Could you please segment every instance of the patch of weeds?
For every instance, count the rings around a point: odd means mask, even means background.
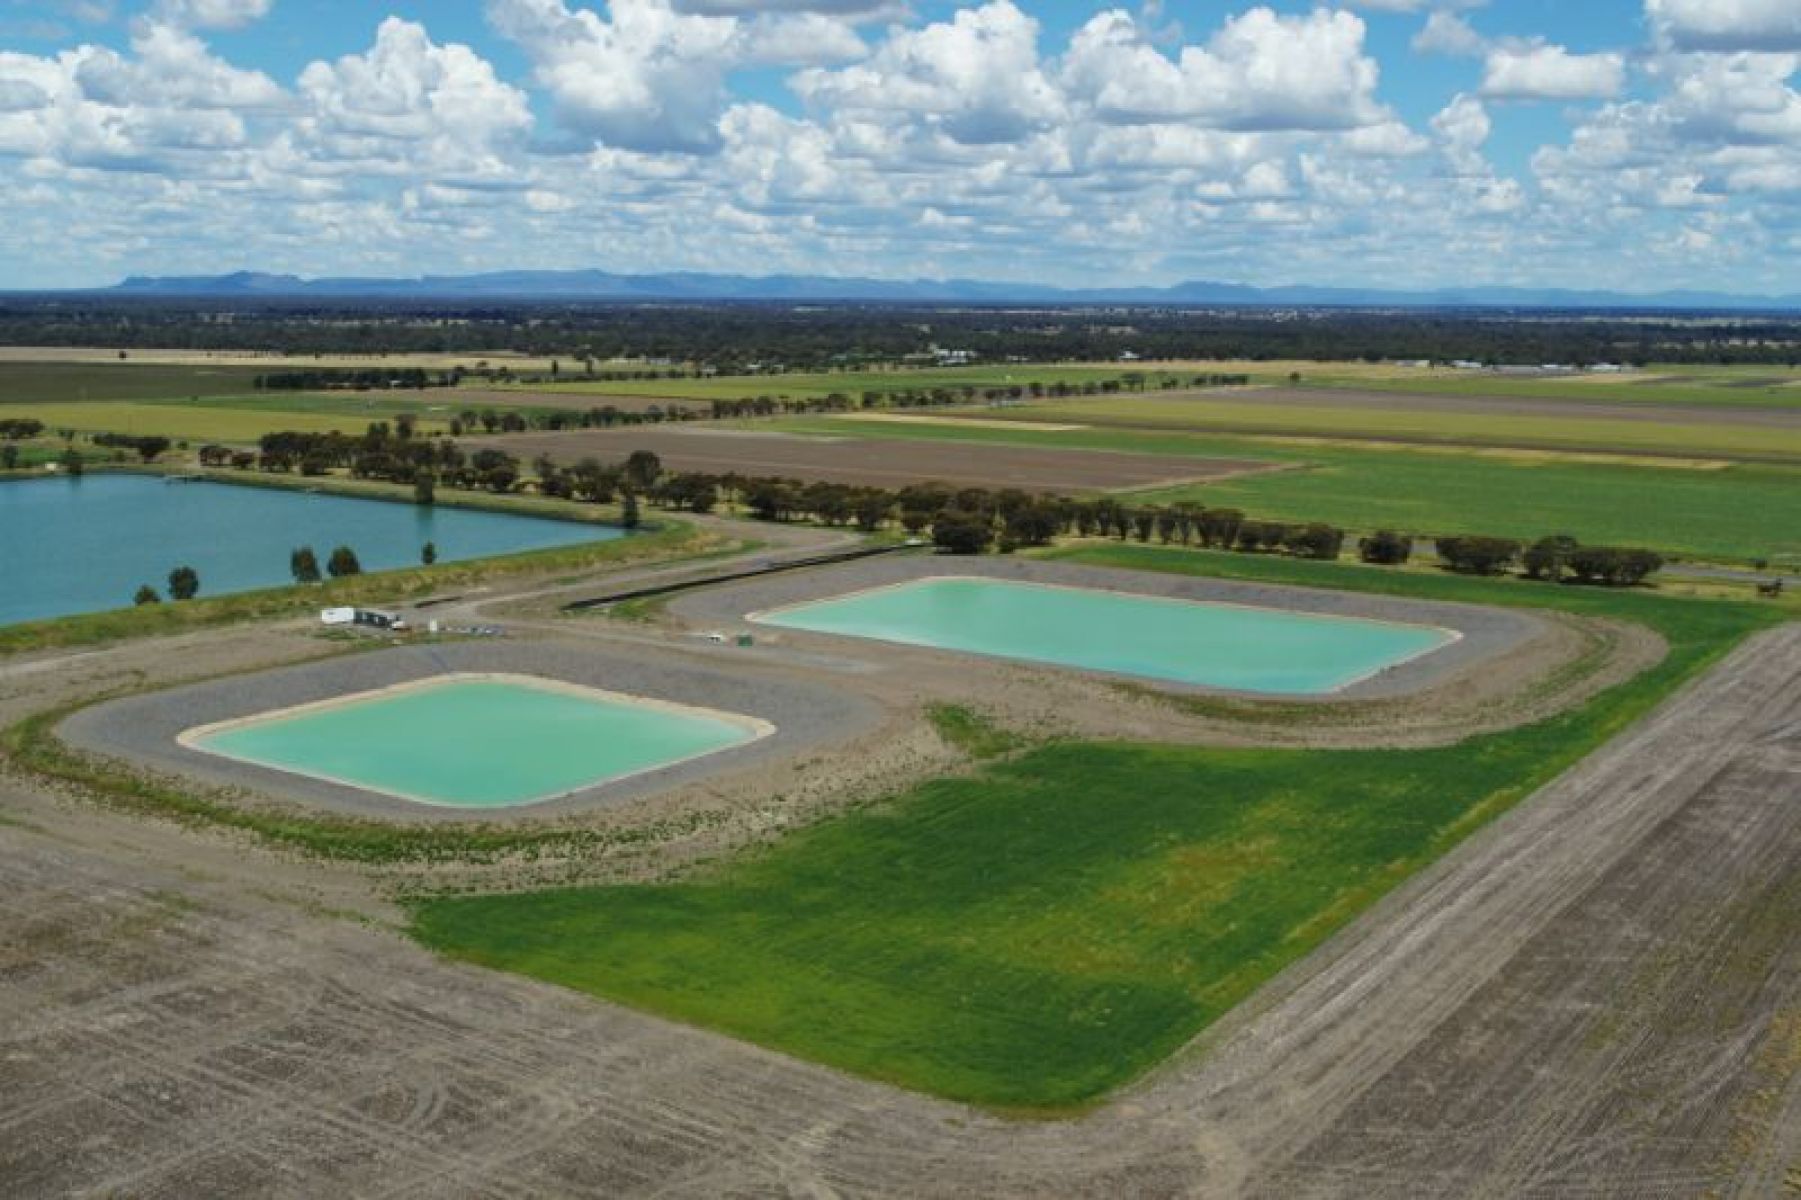
[[[926,714],[934,729],[943,740],[977,761],[1001,757],[1021,748],[1025,744],[1024,739],[997,725],[987,717],[965,706],[949,704],[935,704],[928,707]]]

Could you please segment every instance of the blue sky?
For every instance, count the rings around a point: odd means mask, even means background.
[[[1801,2],[1772,0],[1347,0],[1338,5],[1165,0],[1124,7],[1050,0],[593,0],[0,0],[0,287],[89,286],[134,273],[212,273],[247,267],[304,274],[414,274],[533,266],[1021,279],[1078,285],[1210,279],[1399,286],[1475,283],[1801,291]]]

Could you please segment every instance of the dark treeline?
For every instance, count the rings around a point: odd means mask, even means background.
[[[1528,546],[1516,540],[1488,537],[1450,537],[1437,540],[1437,553],[1448,568],[1465,573],[1488,575],[1505,573],[1517,565],[1529,579],[1633,587],[1662,568],[1665,560],[1654,552],[1642,549],[1582,545],[1567,534],[1543,538]]]
[[[565,408],[463,408],[450,421],[450,435],[622,427],[709,419],[726,420],[783,415],[832,414],[880,408],[917,408],[982,403],[998,405],[1036,399],[1146,392],[1191,387],[1244,386],[1250,377],[1238,374],[1188,374],[1124,371],[1118,378],[1071,383],[1066,382],[900,389],[887,391],[866,390],[799,397],[769,394],[622,409],[612,404],[599,404],[584,410]]]
[[[520,478],[516,460],[500,451],[478,450],[468,455],[450,439],[417,436],[411,419],[403,417],[394,423],[376,422],[360,435],[282,431],[263,435],[257,452],[239,451],[217,444],[200,447],[197,455],[202,464],[319,477],[336,470],[345,470],[354,478],[416,485],[422,477],[451,486],[502,493],[513,491]]]
[[[91,435],[92,444],[112,449],[132,450],[138,453],[145,463],[153,462],[172,447],[169,438],[151,435],[129,435],[103,432]]]
[[[606,502],[624,493],[643,494],[657,508],[705,514],[724,504],[756,519],[773,522],[809,521],[871,533],[896,528],[911,536],[930,535],[941,548],[962,554],[1042,546],[1061,536],[1101,537],[1324,559],[1338,558],[1346,536],[1342,530],[1322,524],[1292,524],[1252,520],[1234,508],[1205,509],[1198,505],[1145,506],[1128,504],[1111,497],[1083,498],[922,482],[897,489],[778,477],[665,472],[655,454],[640,451],[618,464],[601,464],[590,458],[566,469],[542,457],[532,465],[541,493]]]
[[[85,346],[270,352],[297,355],[426,352],[480,355],[504,351],[558,357],[574,370],[616,359],[696,365],[724,374],[847,368],[928,360],[937,347],[966,352],[980,362],[1144,359],[1467,360],[1499,364],[1688,362],[1793,365],[1801,364],[1801,318],[1747,314],[1701,318],[1677,313],[1559,313],[1495,310],[1252,309],[1108,306],[980,307],[894,304],[495,302],[153,298],[92,296],[20,296],[0,300],[0,345]]]
[[[432,387],[455,387],[463,376],[457,371],[430,372],[417,368],[372,368],[359,370],[341,369],[310,369],[268,373],[255,377],[255,387],[259,389],[297,391],[408,389],[421,390]]]

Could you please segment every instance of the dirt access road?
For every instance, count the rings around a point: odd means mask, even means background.
[[[535,1195],[1322,1196],[1777,1196],[1801,1163],[1801,777],[1801,624],[1761,636],[1649,719],[1422,874],[1216,1027],[1201,1044],[1091,1116],[1061,1123],[1012,1122],[896,1091],[526,980],[439,961],[380,925],[393,917],[352,869],[311,865],[42,795],[27,781],[0,778],[0,1192],[7,1194],[517,1196]],[[101,672],[106,660],[84,659],[69,670]]]

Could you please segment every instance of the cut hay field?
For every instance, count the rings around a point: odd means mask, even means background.
[[[1365,390],[1336,394],[1329,390],[1253,389],[1053,400],[1000,410],[981,410],[984,419],[1015,419],[1037,423],[1063,421],[1122,428],[1393,441],[1677,457],[1717,457],[1764,461],[1791,460],[1801,466],[1801,410],[1754,410],[1623,406],[1544,399],[1437,397],[1423,393],[1400,395]]]
[[[84,432],[107,432],[139,436],[156,435],[192,442],[254,443],[262,434],[277,430],[360,433],[374,417],[364,414],[337,414],[315,411],[297,411],[288,407],[263,410],[202,404],[103,402],[27,404],[8,409],[9,414],[41,420],[50,430],[69,429]],[[423,432],[435,432],[439,425],[427,420],[420,427]]]
[[[1578,710],[1530,727],[1434,751],[1306,752],[1177,748],[1124,744],[1052,744],[820,824],[686,882],[425,900],[415,905],[413,933],[443,954],[520,972],[898,1085],[1007,1110],[1047,1113],[1087,1106],[1155,1066],[1402,881],[1594,749],[1774,615],[1754,607],[1240,558],[1131,548],[1066,554],[1077,561],[1504,604],[1532,604],[1641,621],[1660,630],[1672,649],[1663,663]]]
[[[567,375],[552,385],[521,385],[519,391],[547,391],[569,395],[618,396],[696,400],[733,399],[764,396],[815,400],[838,392],[857,399],[866,391],[885,393],[913,390],[1004,387],[1014,385],[1101,382],[1120,379],[1130,373],[1153,374],[1156,369],[1138,364],[1020,364],[958,368],[928,368],[736,376],[696,379],[589,381]]]
[[[1111,363],[1018,364],[716,377],[711,379],[589,380],[567,373],[555,383],[510,386],[502,390],[545,391],[573,396],[597,395],[706,401],[761,396],[817,399],[837,391],[858,398],[862,393],[1060,383],[1098,383],[1136,373],[1152,379],[1167,375],[1244,374],[1260,385],[1290,386],[1297,374],[1303,387],[1323,389],[1366,389],[1408,394],[1519,397],[1657,407],[1663,405],[1801,408],[1801,370],[1773,367],[1652,366],[1618,375],[1592,374],[1541,377],[1367,363],[1237,360]]]
[[[1420,534],[1478,533],[1527,538],[1563,531],[1591,543],[1640,544],[1678,555],[1741,561],[1762,558],[1801,564],[1801,469],[1763,465],[1664,466],[1554,454],[1394,449],[1103,429],[1058,433],[951,427],[939,424],[901,427],[842,420],[809,420],[780,426],[853,436],[1074,448],[1083,447],[1220,458],[1253,457],[1298,468],[1195,486],[1138,493],[1144,501],[1239,507],[1260,518],[1328,521],[1359,531],[1384,527]]]
[[[1363,389],[1371,387],[1403,394],[1445,394],[1504,398],[1519,397],[1655,406],[1666,405],[1801,409],[1801,371],[1778,367],[1700,367],[1688,365],[1653,366],[1619,375],[1594,374],[1539,378],[1486,373],[1389,367],[1364,373],[1337,363],[1295,367],[1308,387]],[[1259,372],[1259,379],[1286,383],[1286,375],[1276,379]]]

